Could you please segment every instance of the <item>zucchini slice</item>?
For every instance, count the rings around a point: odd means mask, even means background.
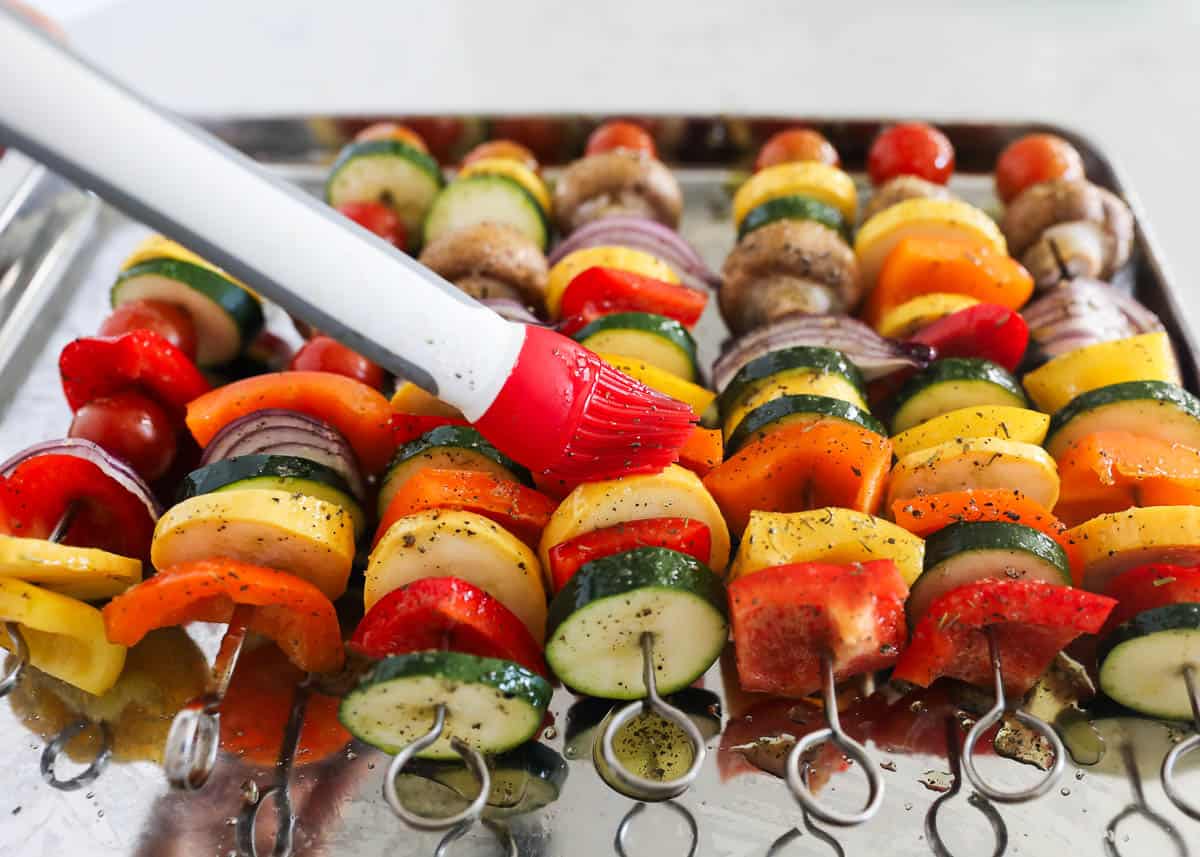
[[[179,501],[214,492],[247,489],[264,489],[305,495],[342,507],[352,518],[356,540],[362,537],[366,527],[366,518],[363,509],[343,477],[331,468],[303,457],[279,455],[255,454],[221,460],[194,470],[182,480],[178,494]]]
[[[489,819],[506,819],[533,812],[557,800],[568,774],[568,767],[562,755],[542,743],[530,742],[490,760],[491,791],[482,816]],[[397,779],[396,786],[404,804],[420,814],[432,817],[447,816],[462,811],[478,792],[478,782],[470,771],[460,762],[417,760],[404,769]]]
[[[379,201],[391,208],[403,224],[413,249],[422,224],[435,198],[445,183],[440,167],[431,156],[399,140],[387,139],[355,142],[343,148],[331,170],[325,186],[326,202],[335,207],[351,202]]]
[[[339,505],[294,492],[259,489],[238,489],[194,496],[171,507],[157,522],[151,547],[151,562],[159,570],[182,562],[223,557],[289,572],[316,585],[331,601],[344,593],[355,553],[353,522],[348,512]]]
[[[644,696],[642,634],[653,633],[656,677],[659,693],[667,694],[689,686],[717,660],[728,638],[728,612],[724,587],[713,571],[686,554],[664,548],[645,547],[599,559],[584,565],[568,582],[551,603],[548,624],[550,631],[545,653],[548,664],[566,685],[584,694],[612,699],[636,699]]]
[[[443,425],[398,448],[389,464],[380,485],[377,512],[382,517],[399,487],[419,471],[429,468],[466,470],[490,473],[498,477],[533,487],[532,477],[528,470],[499,451],[475,429],[469,426]]]
[[[737,189],[732,202],[732,211],[735,224],[740,226],[752,210],[773,199],[800,195],[815,199],[837,209],[847,222],[853,222],[857,215],[857,192],[853,179],[840,168],[819,162],[808,161],[778,164],[756,172]]]
[[[458,759],[449,742],[456,737],[484,753],[500,753],[516,748],[534,736],[540,728],[553,691],[546,679],[512,662],[452,652],[421,652],[385,658],[376,665],[363,682],[345,697],[339,709],[339,720],[356,738],[393,755],[430,730],[438,704],[446,705],[445,727],[437,741],[418,755],[422,759]]]
[[[1126,431],[1200,449],[1200,399],[1175,384],[1159,381],[1130,381],[1097,388],[1081,394],[1053,415],[1047,434],[1046,449],[1055,457],[1062,455],[1071,444],[1090,434],[1102,431]]]
[[[865,381],[857,368],[842,352],[820,347],[798,346],[771,352],[748,363],[737,372],[716,399],[727,439],[749,412],[773,399],[786,395],[819,395],[842,399],[865,411]]]
[[[895,502],[923,495],[974,489],[1018,489],[1047,509],[1053,509],[1060,492],[1060,482],[1056,462],[1040,446],[993,437],[976,437],[950,441],[931,448],[908,454],[897,462],[892,471],[886,507],[890,509]]]
[[[106,599],[118,594],[142,580],[142,564],[140,560],[93,548],[79,547],[38,539],[0,535],[0,579],[14,579],[37,585],[41,588],[83,601]]]
[[[159,300],[178,305],[188,312],[196,326],[197,340],[197,364],[204,367],[221,365],[236,358],[262,329],[264,318],[260,301],[247,290],[210,268],[177,259],[159,258],[144,261],[121,271],[110,292],[110,301],[114,308],[134,300]]]
[[[498,599],[524,623],[538,643],[545,639],[546,599],[540,563],[529,547],[496,523],[480,515],[465,511],[441,509],[425,511],[400,518],[390,527],[371,552],[365,576],[364,605],[369,610],[376,601],[394,590],[423,578],[453,576],[479,587]]]
[[[745,215],[738,229],[738,241],[757,229],[780,220],[810,220],[821,224],[835,231],[846,241],[850,241],[850,231],[846,221],[837,207],[811,197],[797,194],[769,199],[753,208]]]
[[[863,409],[842,399],[826,396],[801,394],[797,395],[785,395],[774,399],[748,412],[729,435],[725,448],[725,457],[729,458],[748,443],[762,438],[776,430],[797,423],[813,422],[822,419],[834,419],[852,423],[882,436],[886,436],[886,430],[882,424]]]
[[[892,421],[892,430],[895,435],[948,412],[964,408],[991,405],[1002,405],[1020,408],[1029,406],[1020,383],[1001,366],[986,360],[975,358],[948,358],[936,361],[927,369],[909,380],[897,395]]]
[[[728,528],[717,504],[696,474],[678,465],[671,465],[657,474],[642,474],[578,485],[558,506],[544,530],[539,546],[539,555],[545,568],[549,568],[548,554],[551,548],[585,533],[632,521],[665,517],[681,517],[699,520],[710,528],[711,546],[707,566],[719,572],[724,570],[729,560],[730,540]]]
[[[989,405],[952,410],[920,424],[893,437],[893,451],[898,458],[954,440],[977,437],[994,437],[1037,445],[1041,445],[1045,439],[1050,419],[1048,415],[1028,409],[1002,405]]]
[[[1151,380],[1180,385],[1181,378],[1173,347],[1167,333],[1160,331],[1126,338],[1098,343],[1073,350],[1056,357],[1025,376],[1023,382],[1029,395],[1040,409],[1052,413],[1066,406],[1074,398],[1090,390],[1125,382]]]
[[[1099,656],[1099,681],[1102,691],[1113,700],[1144,715],[1170,720],[1187,721],[1193,716],[1183,672],[1185,665],[1200,670],[1200,603],[1179,603],[1144,611],[1116,628],[1101,645]]]
[[[549,244],[549,226],[546,213],[525,187],[508,176],[493,174],[480,174],[457,179],[439,193],[430,208],[424,224],[424,243],[429,244],[441,236],[457,230],[484,222],[500,223],[513,227],[531,240],[544,252]]]
[[[924,569],[911,588],[907,604],[910,622],[915,623],[938,597],[956,588],[988,578],[1027,579],[1065,586],[1072,584],[1068,560],[1062,547],[1048,536],[1030,527],[1008,522],[960,522],[935,532],[926,539]]]
[[[476,160],[462,166],[457,173],[456,181],[476,175],[500,175],[511,179],[523,187],[538,204],[546,215],[550,214],[552,207],[552,200],[546,185],[537,174],[523,163],[509,158],[495,157]]]
[[[685,327],[679,321],[664,316],[642,312],[626,312],[606,315],[591,322],[574,335],[575,340],[596,353],[607,353],[639,359],[677,376],[690,383],[696,383],[700,376],[696,353],[696,343]]]

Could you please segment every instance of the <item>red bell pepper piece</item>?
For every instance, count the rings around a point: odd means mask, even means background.
[[[888,667],[895,662],[908,634],[903,606],[909,590],[893,561],[879,560],[860,564],[799,563],[760,570],[737,578],[728,587],[732,630],[741,689],[798,697],[806,696],[822,687],[821,654],[827,650],[833,659],[836,680]]]
[[[691,288],[618,269],[599,267],[592,267],[578,274],[567,286],[562,297],[560,313],[564,320],[561,332],[570,336],[597,317],[611,313],[634,311],[653,313],[673,318],[690,328],[698,321],[708,301],[708,294]]]
[[[1027,580],[990,579],[956,588],[934,601],[926,615],[918,621],[909,645],[901,655],[892,676],[926,687],[939,677],[947,676],[987,688],[994,681],[988,642],[983,630],[989,627],[998,641],[1005,688],[1010,694],[1023,695],[1047,669],[1054,657],[1076,637],[1099,631],[1116,603],[1115,599],[1074,588]]]
[[[33,538],[48,538],[69,507],[75,504],[75,513],[61,542],[68,545],[97,548],[125,556],[148,560],[155,519],[145,503],[89,460],[73,455],[48,453],[32,457],[18,465],[7,479],[0,479],[0,529],[12,535]]]
[[[600,558],[647,546],[662,547],[688,554],[701,562],[707,562],[711,551],[711,533],[708,526],[701,521],[685,518],[653,518],[626,522],[586,533],[554,546],[549,552],[550,575],[555,591],[559,591],[584,564]]]
[[[229,622],[237,605],[254,605],[248,628],[275,641],[291,662],[303,671],[326,672],[340,669],[345,655],[339,624],[333,603],[313,584],[286,572],[223,558],[182,563],[166,568],[114,598],[102,609],[109,641],[132,647],[153,629],[195,622]]]
[[[494,521],[535,549],[540,536],[556,507],[556,503],[544,495],[519,483],[480,472],[429,468],[419,471],[400,486],[381,518],[375,537],[375,544],[399,518],[426,510],[444,508],[465,510],[475,512]]]
[[[444,425],[468,425],[467,421],[455,418],[439,416],[402,413],[394,413],[391,417],[391,426],[395,443],[398,447],[422,436],[432,430]]]
[[[541,649],[522,621],[498,600],[480,588],[453,576],[423,579],[391,592],[373,605],[360,622],[349,644],[373,659],[419,651],[440,649],[512,661],[542,675],[548,674]]]
[[[242,653],[221,707],[221,749],[249,764],[270,768],[277,762],[298,684],[304,679],[306,674],[289,661],[276,646],[260,646]],[[297,767],[319,762],[345,747],[352,738],[337,718],[341,699],[310,691],[294,759]]]
[[[942,318],[925,327],[912,337],[914,341],[934,347],[939,357],[977,357],[997,363],[1010,371],[1015,371],[1023,359],[1029,340],[1028,326],[1019,313],[1006,307],[995,304],[980,303],[958,311]]]
[[[1151,564],[1127,570],[1110,582],[1105,593],[1119,602],[1110,615],[1105,630],[1110,630],[1144,611],[1178,603],[1200,603],[1200,566],[1186,566],[1159,564]]]
[[[207,380],[185,353],[159,334],[149,330],[139,329],[114,337],[90,337],[77,339],[67,344],[60,355],[59,366],[63,389],[72,412],[93,400],[129,390],[146,392],[177,418],[182,416],[188,403],[212,389]]]

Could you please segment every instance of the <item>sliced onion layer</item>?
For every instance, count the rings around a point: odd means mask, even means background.
[[[509,298],[486,298],[479,301],[485,306],[492,310],[502,317],[510,321],[527,324],[545,325],[528,307],[516,300]]]
[[[650,253],[668,264],[678,273],[683,281],[694,288],[716,287],[720,285],[720,277],[708,267],[696,250],[675,231],[656,221],[646,218],[623,215],[603,218],[589,223],[572,232],[569,237],[557,245],[548,257],[548,263],[552,265],[570,253],[580,249],[598,246],[622,246]]]
[[[163,510],[150,487],[129,464],[116,457],[92,441],[81,438],[68,438],[41,442],[13,455],[0,466],[0,476],[9,477],[21,463],[40,455],[66,455],[81,458],[95,465],[107,476],[120,485],[142,503],[153,521],[157,521]]]
[[[305,458],[328,467],[343,477],[359,501],[365,497],[365,483],[359,470],[353,450],[343,435],[327,423],[302,413],[281,409],[264,409],[247,415],[228,424],[215,435],[204,451],[200,464],[205,465],[230,458],[256,454],[287,455]]]
[[[848,316],[826,315],[812,315],[797,313],[783,316],[770,324],[754,330],[727,344],[713,367],[713,385],[718,392],[724,388],[740,368],[758,357],[780,349],[799,346],[822,347],[840,351],[858,367],[868,381],[908,368],[921,370],[936,358],[935,350],[928,345],[884,338],[864,323]]]
[[[1128,294],[1108,284],[1092,279],[1079,278],[1059,284],[1026,307],[1021,313],[1029,326],[1031,338],[1047,356],[1054,357],[1085,346],[1163,330],[1163,325],[1157,316]]]

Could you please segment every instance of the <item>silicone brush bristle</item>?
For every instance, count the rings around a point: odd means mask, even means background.
[[[612,367],[575,342],[544,328],[529,327],[517,364],[492,406],[475,425],[500,449],[537,472],[573,483],[614,477],[625,474],[660,470],[676,460],[696,417],[687,405],[657,392]]]

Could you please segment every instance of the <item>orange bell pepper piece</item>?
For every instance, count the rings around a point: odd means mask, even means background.
[[[366,474],[377,473],[385,467],[396,446],[391,423],[392,409],[387,399],[378,391],[357,380],[333,373],[314,371],[290,371],[253,376],[218,388],[188,403],[186,421],[189,429],[201,447],[206,446],[220,429],[239,418],[263,409],[283,409],[296,411],[326,422],[343,435],[354,450]]]
[[[425,469],[417,473],[401,486],[383,514],[375,535],[375,544],[399,518],[425,510],[443,508],[475,512],[494,521],[535,549],[545,526],[556,508],[555,502],[541,493],[518,483],[486,473],[443,469]]]
[[[896,524],[918,536],[924,538],[945,527],[957,522],[995,521],[1020,524],[1037,530],[1054,539],[1067,555],[1074,583],[1078,586],[1082,580],[1083,564],[1078,547],[1069,536],[1067,526],[1040,504],[1015,489],[974,489],[933,494],[894,501],[891,511]]]
[[[702,478],[722,461],[724,449],[722,432],[718,429],[706,429],[699,426],[695,426],[680,452],[679,464],[691,470]]]
[[[152,630],[194,622],[229,622],[237,604],[254,606],[248,628],[272,639],[295,665],[304,671],[325,672],[339,670],[345,657],[339,623],[333,604],[315,585],[288,573],[224,558],[181,563],[163,570],[112,599],[102,610],[107,636],[111,642],[132,647]]]
[[[1033,291],[1033,278],[1017,261],[985,245],[945,239],[913,237],[902,240],[887,256],[863,312],[864,320],[875,327],[887,312],[914,298],[931,293],[960,294],[1016,310],[1028,301]]]
[[[720,507],[731,529],[740,534],[747,524],[751,511],[794,512],[832,506],[875,513],[882,502],[892,458],[892,445],[890,439],[854,425],[832,420],[818,420],[813,422],[785,427],[745,446],[735,455],[711,471],[704,479],[704,483]]]
[[[1200,505],[1200,451],[1190,447],[1128,432],[1108,431],[1088,435],[1069,447],[1057,460],[1061,483],[1060,497],[1055,509],[1057,515],[1070,527],[1101,514],[1149,505]]]

